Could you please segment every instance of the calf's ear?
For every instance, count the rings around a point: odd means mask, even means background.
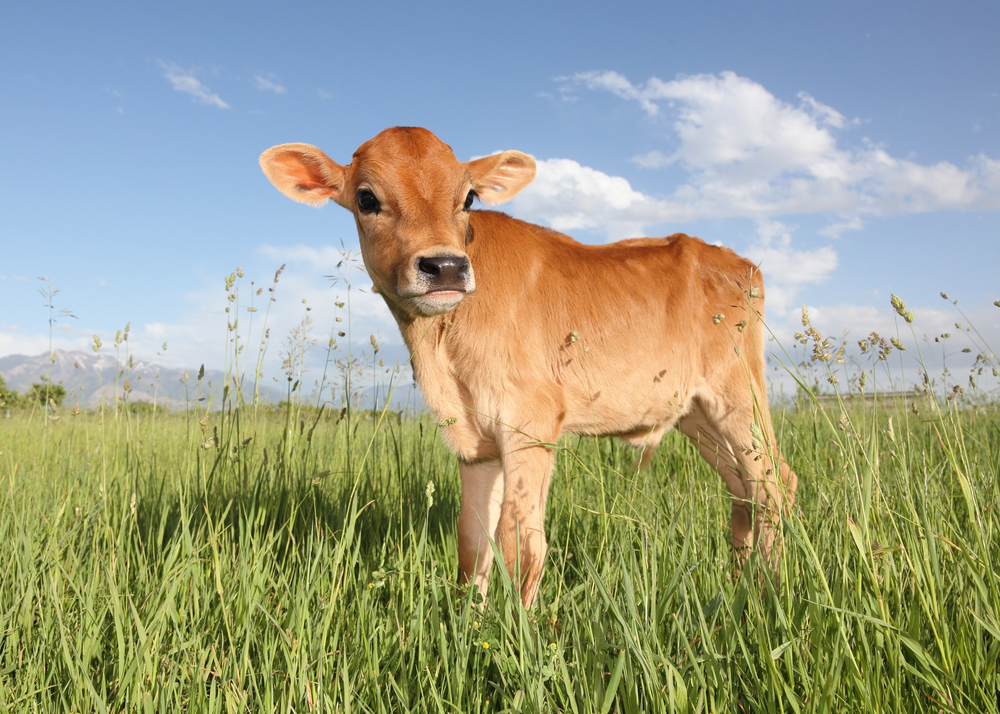
[[[534,180],[536,169],[535,160],[526,154],[518,151],[506,151],[501,153],[481,158],[467,163],[466,167],[472,180],[473,186],[482,201],[487,204],[502,203],[511,199]]]
[[[265,174],[278,190],[294,200],[316,206],[321,206],[328,198],[340,203],[346,180],[346,170],[326,156],[322,151],[311,145],[299,143],[291,143],[271,147],[260,156],[260,165]]]

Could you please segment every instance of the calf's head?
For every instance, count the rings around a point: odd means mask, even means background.
[[[312,145],[296,143],[276,146],[262,153],[260,163],[265,174],[280,191],[294,200],[318,206],[330,199],[351,211],[355,217],[363,259],[375,286],[393,309],[411,317],[436,315],[450,311],[475,289],[475,275],[465,250],[469,229],[469,210],[476,196],[486,204],[501,203],[513,197],[535,178],[535,160],[522,152],[508,151],[462,164],[447,145],[426,129],[399,127],[384,131],[357,149],[350,164],[341,167]]]

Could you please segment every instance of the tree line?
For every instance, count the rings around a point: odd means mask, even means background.
[[[53,383],[47,377],[42,376],[39,382],[34,383],[20,394],[8,387],[0,374],[0,409],[8,409],[17,407],[24,408],[29,408],[35,405],[57,407],[61,406],[66,396],[66,390],[62,384]]]

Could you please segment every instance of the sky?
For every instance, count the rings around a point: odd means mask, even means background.
[[[915,314],[915,337],[955,334],[928,349],[966,367],[984,344],[1000,345],[999,278],[1000,234],[1000,5],[994,2],[695,3],[349,3],[241,4],[238,10],[201,3],[42,3],[5,3],[0,11],[0,130],[0,355],[45,353],[50,345],[49,303],[55,306],[52,346],[89,350],[96,336],[111,350],[116,332],[129,325],[129,351],[168,366],[222,368],[227,361],[227,277],[240,267],[241,340],[256,349],[246,307],[254,290],[258,330],[276,269],[285,264],[267,318],[271,338],[264,362],[269,378],[280,371],[281,344],[306,315],[319,348],[344,328],[345,266],[356,265],[357,239],[352,216],[334,204],[317,211],[289,201],[270,185],[256,164],[261,151],[281,142],[311,142],[343,164],[362,143],[390,125],[424,125],[450,145],[460,161],[510,148],[528,152],[539,162],[536,181],[502,210],[594,244],[631,236],[684,232],[731,248],[759,263],[768,285],[768,322],[782,346],[792,348],[804,304],[820,331],[856,342],[874,330],[913,339],[888,302],[897,293]],[[359,351],[375,336],[385,357],[405,360],[405,349],[390,315],[358,269],[350,269],[350,337]],[[38,293],[42,277],[59,290],[52,303]]]

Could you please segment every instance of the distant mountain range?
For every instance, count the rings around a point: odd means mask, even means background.
[[[198,381],[199,368],[180,369],[163,367],[153,362],[135,359],[129,364],[127,360],[116,360],[113,355],[89,352],[56,350],[52,353],[33,356],[15,355],[0,358],[0,373],[9,389],[21,393],[47,376],[54,384],[61,384],[68,392],[63,406],[79,405],[83,408],[93,408],[123,395],[126,378],[131,389],[128,399],[133,402],[156,400],[157,404],[175,408],[198,404],[205,405],[204,400],[211,398],[213,407],[220,406],[224,372],[217,370],[206,370]],[[392,401],[393,407],[421,411],[423,403],[416,386],[408,380],[394,389]],[[385,389],[371,390],[371,372],[358,379],[359,398],[357,402],[369,406],[373,390],[380,406]],[[284,379],[277,387],[270,379],[260,387],[264,401],[277,402],[286,398]],[[303,390],[305,402],[312,402],[315,397],[310,380]],[[248,401],[252,398],[252,374],[247,376],[250,384],[243,389]]]
[[[55,350],[52,355],[44,354],[35,356],[15,355],[0,358],[0,371],[9,389],[22,392],[46,376],[55,384],[61,384],[68,391],[64,405],[80,404],[83,408],[99,406],[102,399],[108,400],[122,396],[126,378],[131,389],[130,401],[153,401],[170,406],[182,406],[187,402],[196,403],[199,398],[214,395],[217,402],[224,376],[220,370],[206,370],[201,380],[197,379],[198,369],[170,369],[144,360],[134,360],[131,364],[107,354],[96,354],[92,352]]]

